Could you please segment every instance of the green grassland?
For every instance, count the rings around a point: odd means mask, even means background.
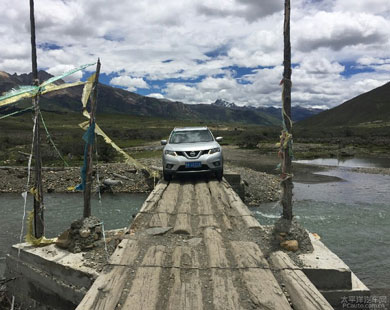
[[[131,153],[131,147],[143,146],[167,138],[174,127],[191,126],[207,126],[211,128],[215,136],[224,136],[223,144],[236,144],[242,147],[254,147],[261,141],[269,141],[278,139],[278,128],[234,123],[224,123],[184,120],[167,120],[158,118],[126,115],[120,114],[99,114],[96,118],[99,125],[102,129],[117,145]],[[78,165],[82,163],[84,148],[84,142],[82,138],[84,131],[77,125],[87,120],[79,113],[56,113],[43,111],[42,114],[46,125],[54,142],[67,162],[72,165]],[[31,150],[32,130],[33,124],[31,112],[6,118],[0,121],[0,165],[25,165]],[[41,124],[41,134],[42,156],[44,165],[63,165],[62,161],[50,144],[43,127]],[[97,145],[99,160],[107,162],[122,160],[121,156],[109,145],[105,143],[102,138],[98,137]],[[144,151],[131,154],[138,158],[159,156],[160,151]]]
[[[191,126],[207,126],[211,128],[215,136],[223,136],[223,145],[237,145],[242,148],[255,148],[259,146],[260,151],[266,152],[276,152],[275,143],[278,142],[281,128],[238,123],[225,123],[184,120],[169,120],[151,117],[135,116],[120,114],[98,114],[96,119],[98,124],[109,137],[118,145],[136,158],[145,158],[159,156],[161,151],[149,150],[133,151],[134,147],[145,146],[153,142],[168,138],[169,134],[174,127]],[[298,123],[293,129],[295,148],[294,154],[296,158],[307,158],[336,156],[338,154],[353,155],[357,153],[390,154],[390,123],[371,122],[352,126],[316,127],[303,126]],[[87,120],[79,113],[59,113],[42,111],[42,113],[47,127],[54,142],[67,162],[71,165],[80,165],[83,159],[84,149],[83,130],[77,125]],[[33,121],[32,114],[29,112],[22,115],[14,116],[0,120],[0,165],[26,165],[31,146]],[[62,166],[63,162],[51,145],[44,129],[41,124],[41,134],[42,156],[44,165]],[[109,145],[104,142],[102,138],[98,136],[97,143],[99,161],[110,162],[120,161],[124,159]]]

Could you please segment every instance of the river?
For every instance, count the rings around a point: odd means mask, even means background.
[[[310,231],[318,233],[325,244],[349,265],[353,272],[369,287],[374,289],[381,288],[390,290],[390,175],[385,175],[354,172],[344,167],[388,167],[389,160],[375,160],[366,158],[339,162],[332,166],[333,159],[304,161],[309,164],[322,163],[332,167],[325,171],[317,172],[319,174],[334,177],[342,181],[315,183],[302,183],[294,182],[293,198],[293,211],[299,222]],[[263,224],[272,224],[280,216],[281,210],[279,203],[266,203],[257,208],[251,208],[257,219]]]
[[[100,204],[97,196],[94,196],[91,202],[93,216],[94,215],[104,222],[105,229],[114,229],[128,227],[134,213],[135,215],[148,195],[144,194],[104,194]],[[83,195],[80,193],[70,193],[64,194],[53,193],[44,195],[45,209],[44,217],[45,221],[46,237],[55,237],[67,229],[74,220],[82,218],[83,210]],[[24,205],[22,196],[17,194],[0,194],[0,227],[1,231],[0,238],[0,279],[4,271],[5,255],[10,250],[11,245],[19,242],[22,227],[23,209]],[[29,197],[27,205],[27,211],[31,210],[33,204],[32,197]],[[22,229],[24,229],[23,236],[25,235],[26,229],[25,224]]]
[[[383,288],[390,289],[390,176],[359,173],[343,168],[351,163],[339,164],[318,173],[329,176],[329,180],[343,180],[338,182],[306,183],[294,182],[294,201],[293,210],[298,219],[307,229],[320,235],[323,242],[334,252],[345,261],[364,283],[371,288]],[[92,213],[105,222],[105,229],[114,229],[128,226],[133,214],[136,214],[147,196],[143,194],[105,194],[100,205],[96,197],[92,201]],[[81,194],[45,194],[45,201],[46,237],[53,237],[67,229],[72,221],[81,217],[83,200]],[[2,231],[0,235],[0,276],[4,265],[4,257],[9,250],[10,245],[19,242],[23,211],[23,200],[20,194],[0,194],[0,226]],[[278,203],[267,203],[252,209],[261,224],[271,224],[280,216],[281,208]],[[359,166],[372,167],[373,160],[365,159],[365,163],[359,162]],[[375,167],[386,167],[386,165],[374,161]],[[31,209],[32,204],[31,197],[27,209]],[[316,162],[307,162],[312,165]],[[253,169],[262,169],[257,166]]]

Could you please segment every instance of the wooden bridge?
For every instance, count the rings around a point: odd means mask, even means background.
[[[146,310],[159,309],[183,310],[188,309],[214,309],[218,310],[239,309],[333,309],[314,286],[283,252],[277,252],[266,258],[261,249],[262,227],[226,181],[219,182],[215,180],[200,181],[186,181],[160,182],[146,200],[130,227],[128,235],[121,242],[105,267],[76,310],[99,309],[103,310],[118,309]]]

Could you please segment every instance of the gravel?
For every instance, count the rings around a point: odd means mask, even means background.
[[[115,192],[146,192],[150,191],[150,185],[149,181],[142,172],[138,172],[135,168],[124,163],[102,164],[94,171],[94,183],[93,188],[97,190],[96,176],[98,176],[101,182],[105,179],[112,179],[121,180],[120,184],[116,185],[111,189]],[[64,168],[52,167],[46,167],[42,173],[42,180],[44,192],[55,192],[60,193],[73,191],[72,188],[81,183],[80,171],[80,167],[68,167]],[[26,190],[27,178],[27,168],[23,167],[0,167],[0,179],[7,182],[0,182],[0,192],[16,193],[20,193]],[[28,190],[34,185],[34,174],[32,170]],[[113,174],[122,176],[125,178],[119,178]]]
[[[132,166],[125,163],[112,163],[99,165],[94,171],[94,182],[93,189],[98,190],[96,179],[99,175],[100,184],[105,180],[116,180],[120,182],[110,188],[100,187],[104,191],[110,191],[120,193],[143,193],[151,191],[158,179],[149,178],[142,172],[137,170]],[[245,203],[249,206],[258,206],[264,202],[278,201],[280,196],[279,179],[277,176],[257,171],[244,167],[240,167],[231,163],[225,163],[225,171],[230,172],[239,173],[245,188]],[[57,193],[72,192],[74,187],[81,183],[80,171],[80,167],[46,167],[43,172],[43,186],[44,192]],[[27,176],[27,167],[0,167],[0,179],[7,181],[0,183],[0,193],[20,193],[26,190]],[[161,158],[149,158],[140,160],[144,165],[157,168],[161,166]],[[34,174],[32,170],[28,189],[32,187]]]

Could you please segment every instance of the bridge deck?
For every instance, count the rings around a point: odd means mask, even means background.
[[[122,240],[109,262],[77,308],[78,310],[97,309],[107,310],[114,309],[219,309],[223,310],[232,309],[291,309],[290,304],[278,283],[268,263],[256,242],[262,229],[259,223],[254,219],[246,206],[226,182],[211,181],[183,182],[174,181],[169,184],[161,181],[149,196],[131,225],[127,239]]]

